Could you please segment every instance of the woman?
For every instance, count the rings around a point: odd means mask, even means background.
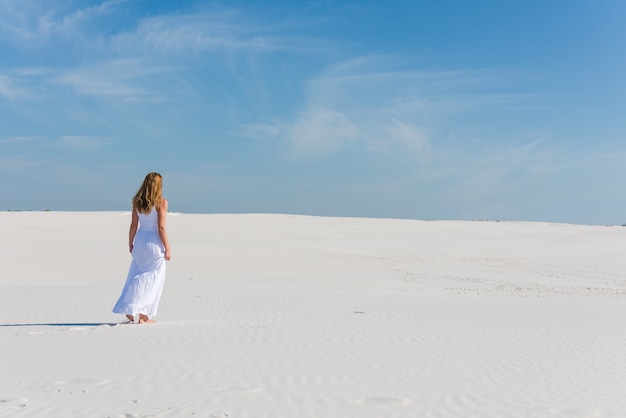
[[[132,201],[133,210],[129,234],[129,247],[132,257],[129,273],[120,297],[113,309],[114,313],[125,314],[128,319],[128,323],[133,323],[137,314],[139,324],[157,322],[153,319],[156,314],[164,283],[166,268],[165,261],[170,259],[170,249],[166,227],[167,200],[162,197],[162,175],[152,172],[147,175]]]

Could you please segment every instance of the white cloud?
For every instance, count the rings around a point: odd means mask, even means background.
[[[10,176],[19,174],[20,175],[26,174],[31,175],[33,169],[41,166],[42,162],[36,160],[19,157],[13,158],[0,158],[0,172]]]
[[[318,109],[311,109],[299,114],[297,118],[291,126],[286,130],[285,139],[293,146],[293,150],[297,155],[318,154],[324,154],[336,151],[343,148],[358,137],[359,133],[359,127],[344,114],[331,109],[320,108]]]
[[[504,93],[492,93],[499,80],[506,77],[500,72],[492,69],[444,70],[422,70],[391,56],[365,56],[343,61],[330,66],[305,84],[305,99],[289,121],[266,126],[265,132],[285,141],[296,155],[319,155],[336,153],[350,146],[355,146],[386,158],[411,158],[415,161],[427,162],[432,158],[435,145],[432,141],[440,142],[439,130],[450,117],[478,109],[495,108],[499,110],[505,108],[514,109],[530,97]]]
[[[175,82],[191,84],[197,81],[194,71],[207,65],[208,76],[224,71],[242,88],[250,85],[264,89],[268,83],[256,81],[259,75],[254,70],[260,55],[278,51],[322,50],[319,41],[280,36],[285,27],[262,20],[250,13],[232,9],[198,6],[192,12],[136,16],[133,3],[126,0],[111,0],[89,5],[79,2],[49,2],[25,0],[19,6],[11,2],[0,2],[0,43],[12,44],[14,49],[27,50],[35,57],[30,68],[12,68],[6,75],[0,74],[0,97],[15,99],[27,96],[32,99],[59,97],[58,85],[69,86],[80,94],[112,98],[127,101],[162,101],[171,85],[149,77],[158,73],[171,72]],[[50,68],[37,67],[40,60],[52,63]],[[64,56],[62,62],[57,59],[58,55]],[[120,22],[118,16],[125,16]]]
[[[40,67],[29,67],[17,68],[8,73],[0,74],[0,95],[12,100],[25,99],[37,101],[48,100],[59,95],[55,89],[60,85],[69,86],[80,94],[114,98],[127,101],[161,101],[163,89],[160,85],[152,83],[152,78],[173,71],[170,67],[153,65],[144,59],[124,59],[104,60],[95,64],[65,69],[55,69]]]
[[[133,54],[154,55],[172,54],[178,56],[202,51],[225,52],[249,52],[253,53],[302,48],[316,42],[297,42],[292,39],[273,34],[271,29],[266,26],[261,26],[252,19],[233,10],[224,10],[211,12],[199,11],[187,14],[161,15],[140,20],[134,29],[114,35],[110,41],[111,50],[121,55]]]
[[[38,140],[38,137],[30,136],[15,136],[17,137],[12,137],[4,138],[0,139],[0,143],[11,144],[30,143],[35,141]]]
[[[32,16],[41,16],[41,9],[37,1],[26,0],[18,2],[4,1],[0,1],[0,38],[20,40],[35,38],[36,19]]]
[[[21,87],[17,86],[15,81],[13,78],[6,75],[0,74],[0,96],[3,96],[9,99],[14,99],[25,95],[26,93]]]
[[[479,216],[489,218],[500,217],[507,213],[511,214],[516,212],[518,207],[530,207],[541,202],[527,200],[536,198],[536,190],[550,188],[551,177],[560,173],[570,171],[571,167],[566,167],[571,161],[565,162],[562,153],[550,147],[548,142],[543,138],[527,140],[519,145],[486,143],[476,144],[466,142],[451,149],[440,149],[434,159],[434,169],[428,180],[446,185],[441,189],[441,198],[462,217],[475,218]]]
[[[308,81],[305,90],[305,98],[300,111],[296,113],[291,121],[278,124],[261,124],[267,137],[275,136],[287,143],[293,154],[300,157],[308,155],[317,156],[332,154],[355,146],[387,158],[410,155],[414,159],[427,161],[431,153],[427,127],[421,123],[432,109],[425,96],[420,96],[416,91],[424,79],[432,80],[436,75],[405,71],[383,71],[380,61],[367,57],[342,62],[332,66],[318,76]],[[252,131],[243,131],[242,135],[252,137]]]
[[[82,38],[86,36],[89,31],[96,27],[98,22],[113,11],[117,5],[127,2],[127,0],[108,0],[96,5],[76,9],[72,7],[72,2],[54,2],[31,0],[22,0],[18,2],[4,1],[0,3],[0,35],[5,32],[6,38],[18,44],[23,44],[25,40],[39,46],[52,37],[59,36],[72,39]]]
[[[320,42],[279,36],[280,28],[267,23],[261,23],[252,15],[247,15],[238,10],[226,8],[197,8],[193,12],[142,16],[134,20],[127,12],[134,6],[127,0],[108,0],[95,5],[84,6],[79,2],[52,2],[24,0],[17,2],[0,2],[0,37],[22,47],[39,48],[46,46],[50,40],[63,40],[67,47],[65,54],[75,46],[86,55],[101,54],[120,57],[150,56],[168,54],[183,55],[200,51],[225,51],[229,52],[244,51],[257,52],[301,48],[312,45],[319,48]],[[127,20],[120,24],[119,15],[127,15]]]
[[[66,15],[59,19],[54,20],[49,18],[41,18],[39,26],[42,33],[55,32],[67,36],[71,36],[83,31],[96,20],[101,19],[115,10],[115,7],[128,1],[126,0],[107,0],[97,5],[76,10]]]
[[[369,139],[368,144],[370,148],[378,152],[392,156],[409,153],[422,160],[428,160],[431,155],[430,143],[428,137],[419,127],[413,126],[407,122],[391,121],[389,125],[383,127],[380,133],[374,135]]]
[[[279,125],[265,124],[256,124],[254,125],[249,125],[241,127],[240,131],[233,132],[234,135],[241,136],[246,138],[255,139],[272,139],[278,137],[281,133],[282,129]]]
[[[61,142],[64,146],[75,149],[91,149],[95,148],[100,147],[109,143],[108,139],[90,136],[75,136],[69,135],[61,137]]]
[[[143,88],[139,86],[144,79],[152,75],[170,71],[165,68],[160,68],[146,64],[142,61],[133,59],[126,59],[103,62],[99,64],[72,69],[54,78],[55,82],[71,86],[80,93],[90,95],[120,98],[124,100],[155,99],[158,93]]]

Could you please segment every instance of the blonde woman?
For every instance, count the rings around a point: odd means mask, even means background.
[[[170,249],[166,227],[167,200],[162,197],[162,175],[152,172],[147,175],[132,201],[133,208],[129,234],[129,248],[132,255],[132,260],[127,278],[121,294],[113,309],[114,313],[126,314],[129,323],[134,323],[136,315],[140,324],[157,322],[153,319],[156,314],[165,279],[166,266],[165,261],[170,259]]]

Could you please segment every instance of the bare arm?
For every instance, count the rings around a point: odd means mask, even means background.
[[[133,248],[134,240],[139,224],[139,220],[137,212],[135,208],[133,208],[130,228],[129,229],[129,251],[132,252]]]
[[[158,217],[158,233],[161,240],[165,248],[165,260],[170,260],[171,257],[168,236],[166,228],[166,218],[168,203],[166,199],[162,199],[162,201],[158,209],[157,215]]]

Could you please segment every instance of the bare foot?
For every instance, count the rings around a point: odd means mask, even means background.
[[[150,319],[147,315],[141,314],[140,315],[139,322],[140,324],[151,323],[156,323],[156,321],[152,319]]]
[[[126,316],[127,318],[130,322],[134,322],[134,316],[132,315],[127,314]]]

